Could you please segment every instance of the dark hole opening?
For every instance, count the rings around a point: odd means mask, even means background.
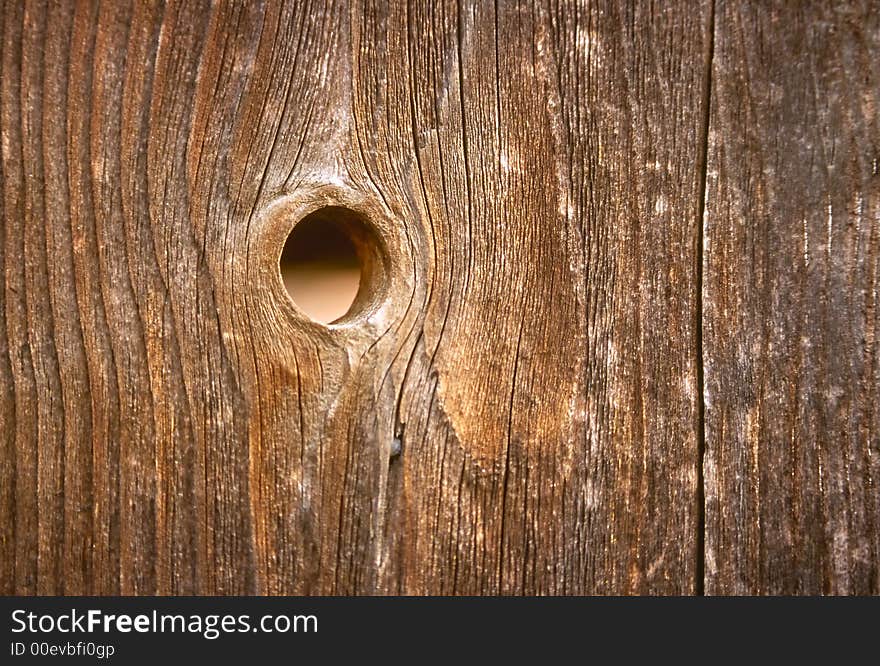
[[[284,246],[280,262],[281,275],[286,289],[297,306],[309,317],[323,323],[333,323],[353,312],[355,303],[363,299],[365,293],[364,284],[371,273],[377,251],[373,234],[357,213],[343,207],[326,207],[311,213],[295,225]]]

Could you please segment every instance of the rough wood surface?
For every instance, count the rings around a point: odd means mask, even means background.
[[[880,593],[880,342],[877,337],[880,252],[880,21],[875,3],[721,3],[716,19],[706,200],[704,263],[704,334],[706,454],[706,590],[710,593]]]
[[[743,8],[707,2],[649,3],[547,1],[327,2],[9,2],[0,14],[0,274],[0,592],[17,594],[444,593],[468,594],[697,593],[705,591],[878,591],[877,398],[878,141],[876,108],[878,25],[866,7]],[[320,206],[344,206],[369,219],[382,243],[359,314],[328,328],[305,319],[288,298],[278,273],[278,257],[292,222]]]

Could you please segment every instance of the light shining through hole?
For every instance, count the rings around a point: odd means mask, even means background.
[[[358,237],[365,233],[364,225],[353,211],[339,207],[326,207],[310,214],[295,225],[284,246],[280,261],[281,274],[286,289],[297,306],[312,319],[326,324],[335,322],[347,314],[358,296],[363,276],[363,266],[358,250]]]

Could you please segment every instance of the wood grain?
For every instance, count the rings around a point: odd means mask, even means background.
[[[698,560],[697,208],[709,11],[706,5],[657,9],[565,3],[122,3],[8,2],[3,10],[2,89],[3,274],[0,592],[13,593],[475,593],[694,592]],[[386,249],[387,264],[365,310],[342,326],[323,327],[303,318],[284,293],[276,263],[292,219],[322,205],[346,205],[371,219]]]
[[[866,4],[817,5],[478,0],[23,2],[8,0],[0,13],[0,314],[0,594],[694,594],[750,592],[878,592],[878,229],[878,23]],[[368,221],[378,244],[353,315],[330,327],[311,321],[288,298],[277,265],[284,242],[295,221],[324,206],[344,206]]]
[[[880,247],[880,61],[880,25],[874,3],[722,3],[716,20],[705,224],[704,337],[706,425],[706,590],[710,593],[880,594],[880,454],[880,349],[877,336]]]
[[[379,588],[411,592],[467,593],[692,592],[695,588],[697,504],[696,208],[708,8],[667,9],[656,13],[616,5],[440,3],[364,7],[354,37],[354,136],[365,179],[400,209],[415,248],[413,299],[395,334],[390,377],[399,388],[399,406],[384,428],[404,432],[404,451],[383,480]],[[358,573],[344,560],[347,577]]]

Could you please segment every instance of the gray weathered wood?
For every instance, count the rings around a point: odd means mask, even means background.
[[[876,3],[729,3],[720,3],[715,28],[704,246],[704,326],[706,467],[706,591],[710,593],[880,593],[880,383],[880,343],[877,338],[880,247],[880,25]]]

